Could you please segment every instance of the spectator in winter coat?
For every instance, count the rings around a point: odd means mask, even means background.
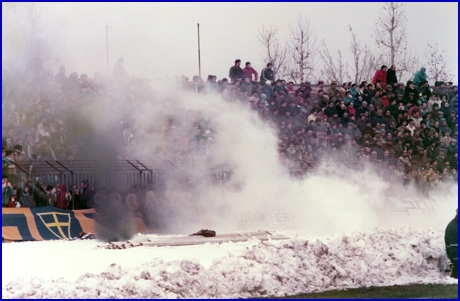
[[[273,89],[275,93],[276,96],[278,96],[282,95],[287,96],[289,94],[286,88],[282,85],[282,81],[281,80],[277,80],[276,84]]]
[[[433,109],[434,104],[437,104],[439,107],[442,103],[438,96],[434,95],[433,94],[429,100],[428,99],[427,106],[427,112],[431,112]]]
[[[244,81],[241,86],[241,90],[242,92],[246,92],[248,96],[253,96],[253,92],[254,86],[251,82],[250,78],[248,77],[247,76],[244,80]]]
[[[71,196],[69,192],[66,191],[66,185],[64,184],[62,184],[57,186],[56,205],[57,208],[64,209],[68,209],[68,205],[69,205],[71,200]]]
[[[329,99],[331,99],[336,96],[339,92],[337,88],[336,89],[337,85],[335,81],[334,81],[330,83],[331,87],[330,88],[326,90],[327,96],[328,94]]]
[[[206,84],[206,88],[208,93],[218,93],[219,85],[218,87],[217,78],[215,75],[208,75],[207,83]]]
[[[251,67],[251,63],[246,61],[245,68],[243,68],[243,79],[248,78],[251,80],[249,81],[257,81],[258,79],[258,75],[257,71],[253,68]],[[252,75],[254,75],[254,79],[253,80]]]
[[[383,116],[383,111],[380,109],[378,109],[376,114],[377,115],[372,118],[372,126],[374,127],[377,123],[381,124],[385,124],[385,118]]]
[[[8,176],[4,174],[2,174],[2,207],[7,207],[11,197],[12,196],[14,195],[14,190],[11,184],[8,180]]]
[[[271,81],[269,82],[274,83],[274,76],[273,65],[272,63],[268,63],[266,68],[265,68],[261,71],[261,75],[260,80],[261,78],[261,83],[265,85],[266,81]]]
[[[387,72],[387,66],[384,65],[380,68],[382,69],[377,70],[372,80],[372,82],[375,86],[378,83],[380,83],[380,86],[384,88],[385,86],[386,88]]]
[[[429,83],[425,80],[419,84],[419,88],[417,90],[418,94],[426,95],[426,99],[429,99],[431,96],[431,91],[429,87]]]
[[[66,75],[65,74],[65,67],[63,66],[62,65],[59,69],[59,71],[54,78],[55,78],[56,83],[60,85],[62,90],[66,90],[67,81],[68,79]]]
[[[229,72],[229,76],[232,82],[233,83],[238,80],[240,80],[242,79],[244,74],[242,68],[240,67],[241,61],[242,60],[239,59],[235,60],[235,65],[230,68]]]
[[[396,66],[393,64],[390,69],[389,68],[387,72],[386,81],[387,85],[391,85],[392,86],[398,82],[395,70],[396,72]]]
[[[269,80],[265,81],[264,87],[262,87],[261,94],[265,94],[266,96],[266,101],[269,102],[276,97],[273,90],[271,86],[271,81],[267,81]]]
[[[35,185],[36,185],[33,193],[34,197],[34,201],[36,206],[48,206],[49,204],[50,195],[48,193],[46,189],[46,185],[41,178],[37,178],[36,181]]]
[[[83,180],[81,183],[81,192],[80,196],[81,204],[81,209],[88,209],[93,207],[92,199],[93,195],[93,191],[90,189],[88,180]]]
[[[414,85],[420,86],[419,85],[424,81],[426,81],[426,69],[425,67],[421,67],[420,71],[416,72],[416,73],[413,80]]]
[[[23,207],[33,207],[33,198],[34,192],[30,181],[26,181],[21,183],[20,187],[17,191],[17,199],[20,203],[22,208]]]
[[[412,81],[408,81],[404,90],[404,100],[409,101],[413,104],[415,104],[419,97],[419,95],[417,91],[414,87],[414,83]],[[413,97],[410,101],[409,98],[411,92],[413,95]]]
[[[16,166],[14,160],[14,151],[8,149],[5,151],[5,155],[2,160],[2,173],[7,175],[8,177],[8,181],[13,183],[13,185],[16,185],[17,177],[17,171]]]
[[[384,107],[382,101],[382,100],[380,96],[381,91],[378,88],[374,93],[374,95],[371,100],[371,104],[377,109],[382,109],[382,111]]]
[[[18,144],[14,146],[14,161],[18,166],[21,169],[25,172],[29,171],[28,170],[28,158],[24,151],[23,153],[22,146]]]

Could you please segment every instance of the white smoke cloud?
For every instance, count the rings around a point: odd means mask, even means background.
[[[398,203],[399,211],[388,211],[388,191],[395,192],[394,185],[383,181],[371,167],[361,172],[352,171],[346,163],[326,161],[319,165],[303,179],[294,179],[280,162],[278,157],[276,132],[244,104],[226,101],[219,94],[198,95],[178,89],[177,85],[153,89],[152,97],[140,102],[129,102],[129,113],[134,119],[137,148],[130,156],[147,160],[153,158],[168,158],[174,162],[174,153],[178,151],[177,145],[162,152],[157,151],[167,145],[169,140],[181,133],[191,136],[194,132],[193,122],[199,120],[204,124],[203,133],[208,129],[212,131],[213,143],[210,156],[198,156],[198,162],[191,166],[175,163],[181,174],[194,183],[194,188],[178,185],[178,177],[168,183],[168,190],[192,194],[187,200],[175,199],[171,205],[174,218],[168,229],[173,232],[188,233],[204,228],[214,229],[218,232],[281,228],[320,235],[370,230],[374,228],[399,225],[424,226],[438,226],[451,218],[457,190],[456,184],[441,197],[434,192],[426,202],[438,206],[429,210],[404,210],[410,207]],[[215,165],[229,167],[232,173],[229,181],[217,184],[207,181],[209,173]],[[411,186],[401,190],[397,196],[415,200],[424,198]],[[111,107],[111,116],[121,116],[127,112],[117,111],[117,108],[127,108],[119,104]],[[173,120],[169,135],[158,133],[169,124]],[[95,123],[101,122],[101,116],[97,113]]]

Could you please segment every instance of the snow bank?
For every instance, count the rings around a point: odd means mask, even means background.
[[[2,298],[239,298],[265,296],[281,296],[307,292],[313,292],[358,287],[398,285],[417,283],[459,283],[444,273],[445,253],[443,239],[444,228],[420,230],[406,227],[397,229],[376,229],[369,233],[354,233],[348,236],[338,236],[310,240],[306,237],[294,236],[287,240],[262,242],[255,239],[247,242],[175,247],[140,247],[124,250],[96,249],[97,241],[53,241],[3,244],[2,261]],[[136,239],[145,239],[149,236],[139,235]]]

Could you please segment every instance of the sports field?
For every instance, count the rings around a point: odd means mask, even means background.
[[[362,288],[343,290],[337,290],[325,292],[304,294],[300,294],[292,296],[284,297],[277,299],[295,299],[299,298],[306,299],[367,299],[371,298],[380,299],[410,299],[414,298],[431,299],[458,299],[458,284],[450,284],[446,285],[440,284],[413,284],[415,285],[393,286]]]

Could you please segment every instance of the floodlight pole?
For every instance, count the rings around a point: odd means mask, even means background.
[[[108,25],[106,25],[106,38],[107,54],[107,76],[109,76],[109,53],[108,38]]]
[[[198,55],[199,71],[199,76],[201,79],[201,67],[200,50],[200,36],[199,23],[197,23],[198,35]]]

